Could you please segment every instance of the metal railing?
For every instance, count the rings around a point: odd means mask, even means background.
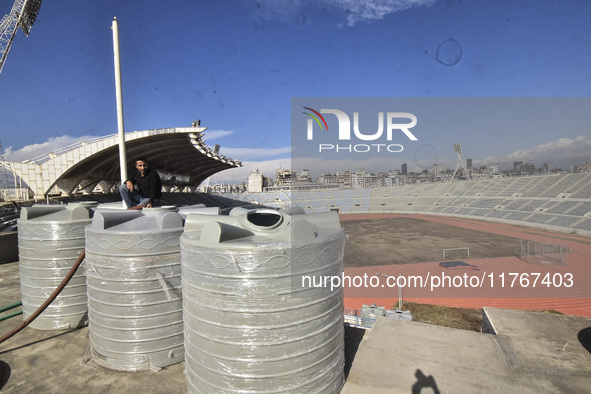
[[[348,308],[345,308],[344,315],[344,321],[345,325],[366,329],[372,329],[374,324],[375,324],[376,318],[362,317],[361,315],[361,311]]]
[[[0,188],[0,199],[4,201],[23,201],[28,200],[29,196],[29,189],[22,187],[10,187],[6,188]]]

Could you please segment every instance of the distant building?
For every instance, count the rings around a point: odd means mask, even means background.
[[[251,171],[248,178],[248,186],[247,191],[251,193],[259,193],[263,191],[263,176],[261,172],[260,173],[258,169],[254,169],[256,170]]]
[[[360,188],[364,188],[364,185],[365,171],[361,170],[363,171],[358,171],[352,174],[351,175],[351,180],[352,188],[356,189]]]
[[[336,173],[339,186],[339,188],[344,189],[351,189],[352,187],[352,177],[350,171],[346,171],[338,172]]]
[[[317,177],[317,183],[327,185],[331,185],[338,186],[338,179],[336,174],[326,173],[328,174],[323,174]]]
[[[378,186],[378,178],[375,174],[369,173],[364,176],[363,181],[363,187],[366,188],[373,188]]]
[[[297,182],[312,182],[312,180],[310,172],[308,169],[305,169],[298,173],[297,174],[296,178]]]
[[[526,174],[534,174],[536,171],[536,169],[534,165],[530,163],[526,163],[523,165],[523,169],[522,171]]]
[[[401,169],[402,175],[408,175],[408,172],[407,163],[403,163],[401,166]]]
[[[289,170],[285,169],[277,169],[276,172],[276,176],[275,185],[279,187],[286,185],[291,185],[292,182],[295,177],[293,173]]]
[[[520,162],[514,162],[513,165],[513,173],[520,174],[523,172],[523,162],[519,161]]]
[[[434,176],[438,176],[445,172],[445,165],[443,164],[436,164],[438,163],[434,164],[433,174]],[[468,168],[470,168],[469,166]]]
[[[466,160],[467,164],[467,168],[470,169],[472,168],[472,160],[473,159],[469,158]]]
[[[382,178],[382,186],[388,187],[392,186],[396,186],[403,185],[404,183],[404,178],[401,176],[397,175],[393,173],[390,173]]]

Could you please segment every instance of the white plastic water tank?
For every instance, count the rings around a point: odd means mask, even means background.
[[[184,357],[181,285],[181,269],[179,239],[183,229],[181,216],[174,209],[156,208],[145,208],[141,211],[127,210],[98,210],[86,232],[86,256],[89,320],[89,334],[92,359],[99,364],[108,368],[127,371],[154,370],[183,361]]]
[[[227,393],[231,392],[258,393],[339,393],[344,383],[344,355],[343,288],[316,288],[302,284],[302,276],[341,276],[343,272],[344,235],[336,213],[304,214],[302,209],[287,212],[235,209],[227,216],[220,217],[188,215],[181,241],[183,301],[185,328],[185,366],[189,393]]]
[[[19,266],[23,318],[27,319],[44,303],[59,285],[75,263],[85,246],[84,228],[90,223],[96,203],[73,203],[66,205],[35,205],[23,208],[18,222]],[[57,298],[47,307],[43,313],[30,323],[30,327],[43,330],[54,330],[74,328],[87,325],[87,307],[86,283],[83,263]]]

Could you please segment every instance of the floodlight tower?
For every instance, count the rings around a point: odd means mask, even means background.
[[[458,170],[461,164],[465,173],[469,180],[471,180],[470,174],[469,173],[462,155],[462,152],[461,143],[455,143],[453,144],[454,152],[456,152],[458,157],[458,161],[451,179],[452,183]]]
[[[41,5],[41,0],[15,0],[10,13],[5,15],[0,21],[0,74],[2,70],[7,56],[19,27],[20,27],[27,38],[35,21]]]

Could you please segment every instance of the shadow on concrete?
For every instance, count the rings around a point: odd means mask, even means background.
[[[344,369],[345,375],[345,379],[347,378],[357,351],[364,335],[366,330],[360,328],[345,326],[345,364]]]
[[[0,355],[6,354],[18,350],[23,349],[29,346],[37,344],[63,336],[75,331],[79,330],[81,328],[74,328],[76,329],[72,329],[60,332],[59,334],[49,336],[45,338],[35,341],[24,344],[20,346],[0,351]],[[52,331],[48,330],[47,331],[48,333],[52,333]],[[38,330],[40,332],[44,332],[39,330]],[[18,333],[14,335],[19,335]]]
[[[0,391],[5,386],[9,379],[11,374],[11,370],[10,366],[6,363],[4,361],[0,360]]]
[[[588,328],[583,329],[578,333],[577,337],[582,346],[590,353],[591,353],[591,327],[586,327]]]
[[[432,392],[436,394],[439,394],[440,392],[434,379],[432,375],[426,376],[424,374],[420,369],[416,369],[415,376],[417,378],[417,382],[412,386],[412,394],[420,394],[423,388],[430,388],[429,392]]]

